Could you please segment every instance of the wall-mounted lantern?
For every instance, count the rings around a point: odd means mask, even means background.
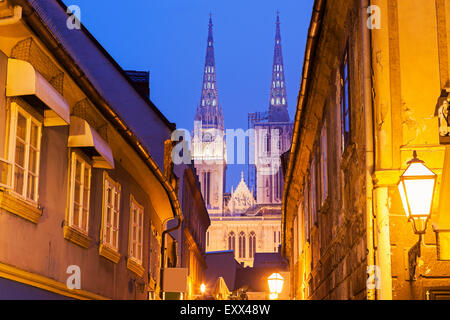
[[[278,296],[282,291],[284,283],[284,278],[278,273],[273,273],[273,274],[269,276],[268,281],[270,294],[269,299],[274,300],[278,298]]]
[[[410,276],[411,280],[414,279],[417,258],[421,256],[421,252],[420,248],[422,239],[422,235],[426,233],[427,223],[431,216],[433,204],[433,200],[436,186],[437,175],[426,166],[424,162],[417,157],[417,152],[414,150],[413,159],[408,162],[408,167],[400,177],[398,187],[403,205],[404,210],[409,221],[412,222],[414,233],[419,235],[419,241],[409,250],[408,257],[409,255]]]

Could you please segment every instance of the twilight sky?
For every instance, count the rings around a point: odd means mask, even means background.
[[[209,12],[213,14],[216,65],[219,100],[223,108],[226,128],[233,129],[247,129],[247,114],[256,111],[264,111],[268,110],[274,44],[276,12],[280,10],[281,32],[288,98],[288,110],[293,121],[299,87],[306,39],[312,10],[313,0],[135,0],[119,1],[99,0],[64,0],[66,5],[78,5],[81,10],[81,21],[118,63],[126,70],[141,70],[150,71],[150,81],[151,99],[169,120],[176,123],[178,128],[192,130],[194,117],[200,98],[208,28]],[[246,171],[247,165],[228,165],[227,174],[227,192],[239,183],[241,170]]]

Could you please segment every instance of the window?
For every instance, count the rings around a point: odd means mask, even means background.
[[[104,178],[103,210],[102,229],[102,243],[117,251],[119,247],[119,227],[120,205],[120,196],[121,188],[119,184],[114,181],[105,173]]]
[[[309,194],[310,188],[310,184],[309,177],[306,177],[305,181],[304,194],[304,218],[305,224],[304,222],[305,232],[305,238],[307,242],[310,241],[310,198]]]
[[[316,161],[316,157],[315,154],[311,164],[311,172],[310,193],[310,199],[311,221],[313,225],[318,223],[317,222],[317,170]]]
[[[12,167],[13,177],[11,186],[14,193],[25,199],[36,203],[38,199],[39,162],[40,158],[41,134],[41,130],[42,124],[27,112],[13,102],[11,105],[11,123],[10,127],[11,133],[11,147],[10,156]]]
[[[255,232],[252,231],[249,236],[249,258],[254,258],[254,256],[256,252],[256,236]]]
[[[88,235],[89,223],[90,187],[91,181],[91,166],[80,153],[73,151],[71,159],[70,186],[69,220],[69,226],[74,227]]]
[[[349,51],[347,46],[341,66],[340,75],[340,86],[341,114],[342,148],[343,152],[348,145],[349,145],[351,136],[351,112],[350,97],[349,76],[350,72],[349,61]]]
[[[138,263],[142,265],[143,257],[143,233],[144,213],[144,209],[131,195],[130,218],[129,251],[130,258],[134,260]]]
[[[321,205],[323,205],[326,200],[328,196],[328,176],[327,157],[327,153],[328,149],[327,144],[327,124],[325,120],[321,131],[320,144],[320,168],[321,184],[321,188],[320,192],[321,196]]]
[[[240,232],[239,237],[239,258],[245,258],[246,256],[246,248],[245,244],[246,240],[246,237],[244,232]]]
[[[235,234],[234,232],[230,232],[228,236],[228,250],[232,250],[235,251]]]

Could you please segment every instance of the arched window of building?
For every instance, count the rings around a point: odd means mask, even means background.
[[[245,258],[246,256],[246,248],[245,244],[246,240],[245,234],[244,232],[240,232],[239,237],[239,258]]]
[[[255,232],[252,231],[249,236],[249,257],[253,259],[256,252],[256,236]]]
[[[234,232],[230,232],[228,236],[228,249],[231,250],[235,251],[235,234]]]

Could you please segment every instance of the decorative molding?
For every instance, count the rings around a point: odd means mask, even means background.
[[[3,190],[0,190],[0,208],[5,210],[22,218],[36,224],[38,223],[43,212],[41,208],[37,207],[37,205],[33,205],[18,197],[11,194],[7,191]]]
[[[79,230],[73,227],[69,226],[64,226],[64,238],[84,248],[88,249],[92,240],[90,237]]]
[[[99,250],[99,254],[105,258],[117,264],[119,262],[120,258],[121,255],[114,249],[104,244],[101,244]]]
[[[77,299],[84,300],[108,300],[108,298],[87,291],[76,289],[69,289],[66,284],[52,279],[11,266],[0,262],[0,277],[28,285],[51,292],[61,295]]]
[[[128,258],[127,261],[127,268],[134,273],[140,277],[144,276],[143,275],[145,270],[143,266],[134,260],[135,259]]]

